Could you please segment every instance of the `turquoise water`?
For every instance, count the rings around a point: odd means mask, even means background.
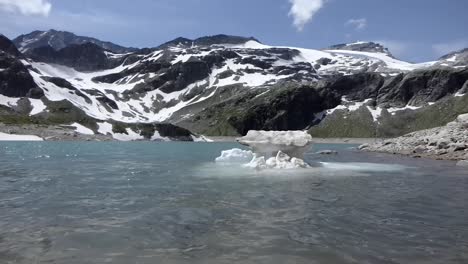
[[[58,142],[20,143],[0,143],[0,263],[283,263],[468,263],[468,173],[449,162],[440,162],[369,153],[362,153],[349,149],[352,145],[317,145],[305,157],[315,168],[287,171],[257,171],[234,165],[217,165],[213,161],[223,150],[240,146],[232,143],[92,143],[70,143]],[[339,155],[323,156],[312,154],[319,149],[338,149]]]

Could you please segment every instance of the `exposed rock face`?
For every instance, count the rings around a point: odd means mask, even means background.
[[[419,157],[427,157],[437,159],[460,160],[466,159],[468,155],[468,114],[464,114],[459,116],[455,121],[450,123],[443,127],[420,131],[408,134],[398,138],[386,140],[380,143],[369,145],[364,145],[359,148],[368,151],[383,152],[409,155]]]
[[[23,52],[37,48],[47,46],[51,46],[54,50],[58,50],[62,49],[71,45],[79,45],[87,43],[92,43],[104,49],[109,50],[115,53],[122,53],[133,52],[138,49],[133,48],[129,48],[120,46],[110,42],[103,41],[93,38],[78,36],[72,33],[64,31],[48,30],[50,31],[35,31],[28,34],[19,36],[13,40],[14,44]]]
[[[390,78],[386,78],[377,73],[366,73],[328,78],[308,85],[300,86],[282,83],[275,86],[265,93],[254,91],[240,94],[223,102],[207,108],[188,120],[181,121],[181,125],[194,129],[198,132],[217,135],[244,135],[249,130],[277,130],[302,129],[316,124],[325,117],[324,124],[332,122],[348,126],[341,130],[329,131],[330,136],[341,137],[353,137],[400,136],[405,129],[396,121],[399,117],[411,123],[418,117],[402,117],[395,112],[389,113],[391,107],[404,107],[408,105],[424,107],[429,103],[439,101],[443,98],[451,96],[461,89],[468,78],[468,70],[444,68],[445,69],[432,69],[425,71],[417,71]],[[344,115],[334,119],[326,115],[338,114],[346,110],[340,110],[330,114],[323,111],[347,104],[341,98],[355,102],[368,102],[353,110],[360,116],[364,116],[364,120],[345,119]],[[444,124],[450,120],[450,116],[441,112],[440,116],[444,118],[440,124]],[[434,120],[425,123],[422,128],[438,126]],[[200,122],[204,124],[200,127],[186,124]],[[444,103],[439,106],[449,109]],[[373,116],[370,110],[374,111],[377,116]],[[376,122],[384,119],[389,121]],[[463,112],[464,107],[458,109]],[[327,136],[321,133],[321,137]],[[321,112],[324,116],[320,117]]]
[[[238,36],[233,36],[221,34],[220,35],[208,36],[195,39],[194,40],[181,37],[175,39],[158,46],[158,49],[164,49],[172,47],[183,47],[188,48],[194,46],[209,46],[219,44],[241,44],[246,42],[250,40],[257,41],[254,37],[247,38]]]
[[[326,80],[322,86],[327,87],[346,97],[348,100],[361,102],[367,99],[374,99],[376,105],[382,105],[386,107],[403,107],[407,105],[416,106],[420,106],[431,102],[435,102],[448,95],[454,94],[462,89],[468,78],[468,69],[440,68],[433,68],[435,69],[419,70],[414,71],[404,74],[400,74],[394,77],[386,78],[376,73],[361,73],[333,78]]]
[[[86,43],[84,44],[73,44],[59,50],[56,50],[50,46],[44,46],[29,50],[25,54],[30,58],[36,61],[59,64],[71,67],[79,71],[85,71],[83,72],[100,70],[112,68],[117,66],[123,62],[122,58],[117,59],[109,58],[104,49],[97,45],[92,43]]]
[[[389,55],[393,57],[388,49],[386,48],[382,45],[378,43],[370,42],[354,42],[356,43],[344,44],[340,44],[331,46],[327,49],[334,50],[343,50],[358,51],[369,52],[384,53]]]
[[[267,91],[253,91],[241,94],[223,102],[208,108],[191,118],[191,122],[199,124],[203,129],[200,133],[209,135],[213,134],[232,135],[244,135],[250,130],[295,130],[302,129],[312,124],[316,119],[316,114],[326,109],[332,108],[340,103],[340,96],[332,91],[325,89],[316,89],[314,86],[293,84],[280,84]],[[180,124],[186,125],[186,120]],[[198,127],[194,129],[198,132]]]
[[[453,94],[460,90],[468,79],[468,69],[437,68],[421,71],[414,71],[407,74],[398,76],[391,80],[380,89],[377,99],[379,104],[385,103],[391,106],[406,106],[404,105],[420,106],[426,103],[438,101],[440,99],[449,94]]]
[[[0,35],[0,94],[11,97],[26,97],[39,98],[43,96],[43,91],[37,86],[25,65],[20,60],[20,52],[15,47],[12,42],[2,35]]]
[[[2,51],[12,56],[17,57],[21,54],[15,46],[8,38],[1,34],[0,35],[0,51]]]

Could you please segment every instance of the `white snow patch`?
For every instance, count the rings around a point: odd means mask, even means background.
[[[115,133],[113,134],[113,138],[120,141],[130,141],[143,140],[144,138],[144,137],[137,133],[132,130],[133,129],[127,128],[126,130],[127,134]]]
[[[355,102],[349,101],[344,97],[343,96],[342,100],[345,104],[338,105],[338,106],[332,109],[327,110],[327,114],[331,114],[335,112],[337,110],[347,110],[351,112],[359,110],[359,109],[373,99],[367,99],[361,102]]]
[[[447,59],[446,60],[446,61],[451,62],[456,62],[457,56],[457,54],[456,54],[451,57]]]
[[[44,104],[42,100],[38,99],[34,99],[28,98],[33,109],[31,110],[30,114],[31,116],[34,115],[38,114],[42,112],[47,108],[45,104]]]
[[[381,61],[385,63],[389,68],[406,71],[411,71],[417,69],[431,66],[437,62],[429,62],[417,64],[413,64],[395,59],[389,56],[388,54],[384,53],[364,52],[360,51],[338,50],[324,50],[330,53],[347,55],[356,56],[364,58],[376,59]]]
[[[107,122],[99,123],[99,122],[97,123],[98,127],[98,132],[104,135],[113,135],[113,130],[112,132],[113,127],[112,124],[111,124]]]
[[[17,106],[17,104],[19,100],[19,98],[14,98],[5,96],[0,94],[0,105],[3,105],[9,107],[13,107]]]
[[[191,135],[192,138],[194,142],[214,142],[214,141],[202,135],[201,136],[197,136]]]
[[[43,141],[43,139],[37,136],[31,135],[24,135],[8,134],[0,132],[0,141]]]
[[[121,141],[127,141],[142,140],[145,138],[144,137],[137,133],[132,130],[133,129],[127,128],[126,130],[127,134],[123,133],[114,133],[112,129],[113,128],[112,124],[111,124],[107,122],[99,122],[97,123],[98,127],[98,132],[105,135],[110,135],[115,139]]]
[[[158,131],[155,131],[153,136],[151,138],[152,141],[172,141],[167,137],[162,137]]]
[[[241,44],[234,44],[236,45],[230,44],[221,44],[218,46],[222,46],[226,48],[239,49],[269,49],[273,47],[271,46],[265,45],[253,40],[251,40]]]
[[[401,108],[391,107],[393,108],[388,108],[387,111],[393,115],[397,114],[395,113],[399,111],[410,110],[416,110],[422,108],[420,107],[407,105],[407,106]]]
[[[377,122],[379,117],[380,117],[383,109],[379,107],[376,107],[375,109],[369,106],[367,106],[367,108],[371,114],[373,118],[374,122]]]
[[[76,128],[75,131],[81,134],[86,135],[94,135],[94,132],[90,129],[76,122],[71,125],[72,126]]]

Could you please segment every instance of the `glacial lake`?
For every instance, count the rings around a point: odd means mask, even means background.
[[[355,151],[352,145],[315,145],[306,155],[306,161],[322,166],[308,169],[294,170],[257,171],[239,166],[214,164],[214,159],[224,150],[240,146],[234,143],[159,143],[137,142],[130,143],[56,142],[1,142],[0,147],[0,263],[62,263],[66,264],[97,263],[274,263],[468,263],[468,172],[464,169],[455,167],[453,162],[434,161]],[[340,154],[326,156],[313,154],[320,149],[336,149]]]

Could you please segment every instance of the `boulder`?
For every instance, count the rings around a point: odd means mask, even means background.
[[[449,148],[454,151],[462,151],[466,149],[467,149],[467,148],[466,144],[462,143],[451,143],[450,145],[449,143]]]
[[[464,128],[468,128],[468,112],[467,114],[459,115],[456,120],[459,124],[461,124]]]
[[[449,146],[450,142],[444,139],[440,139],[437,141],[437,145],[436,145],[438,149],[447,149]]]

